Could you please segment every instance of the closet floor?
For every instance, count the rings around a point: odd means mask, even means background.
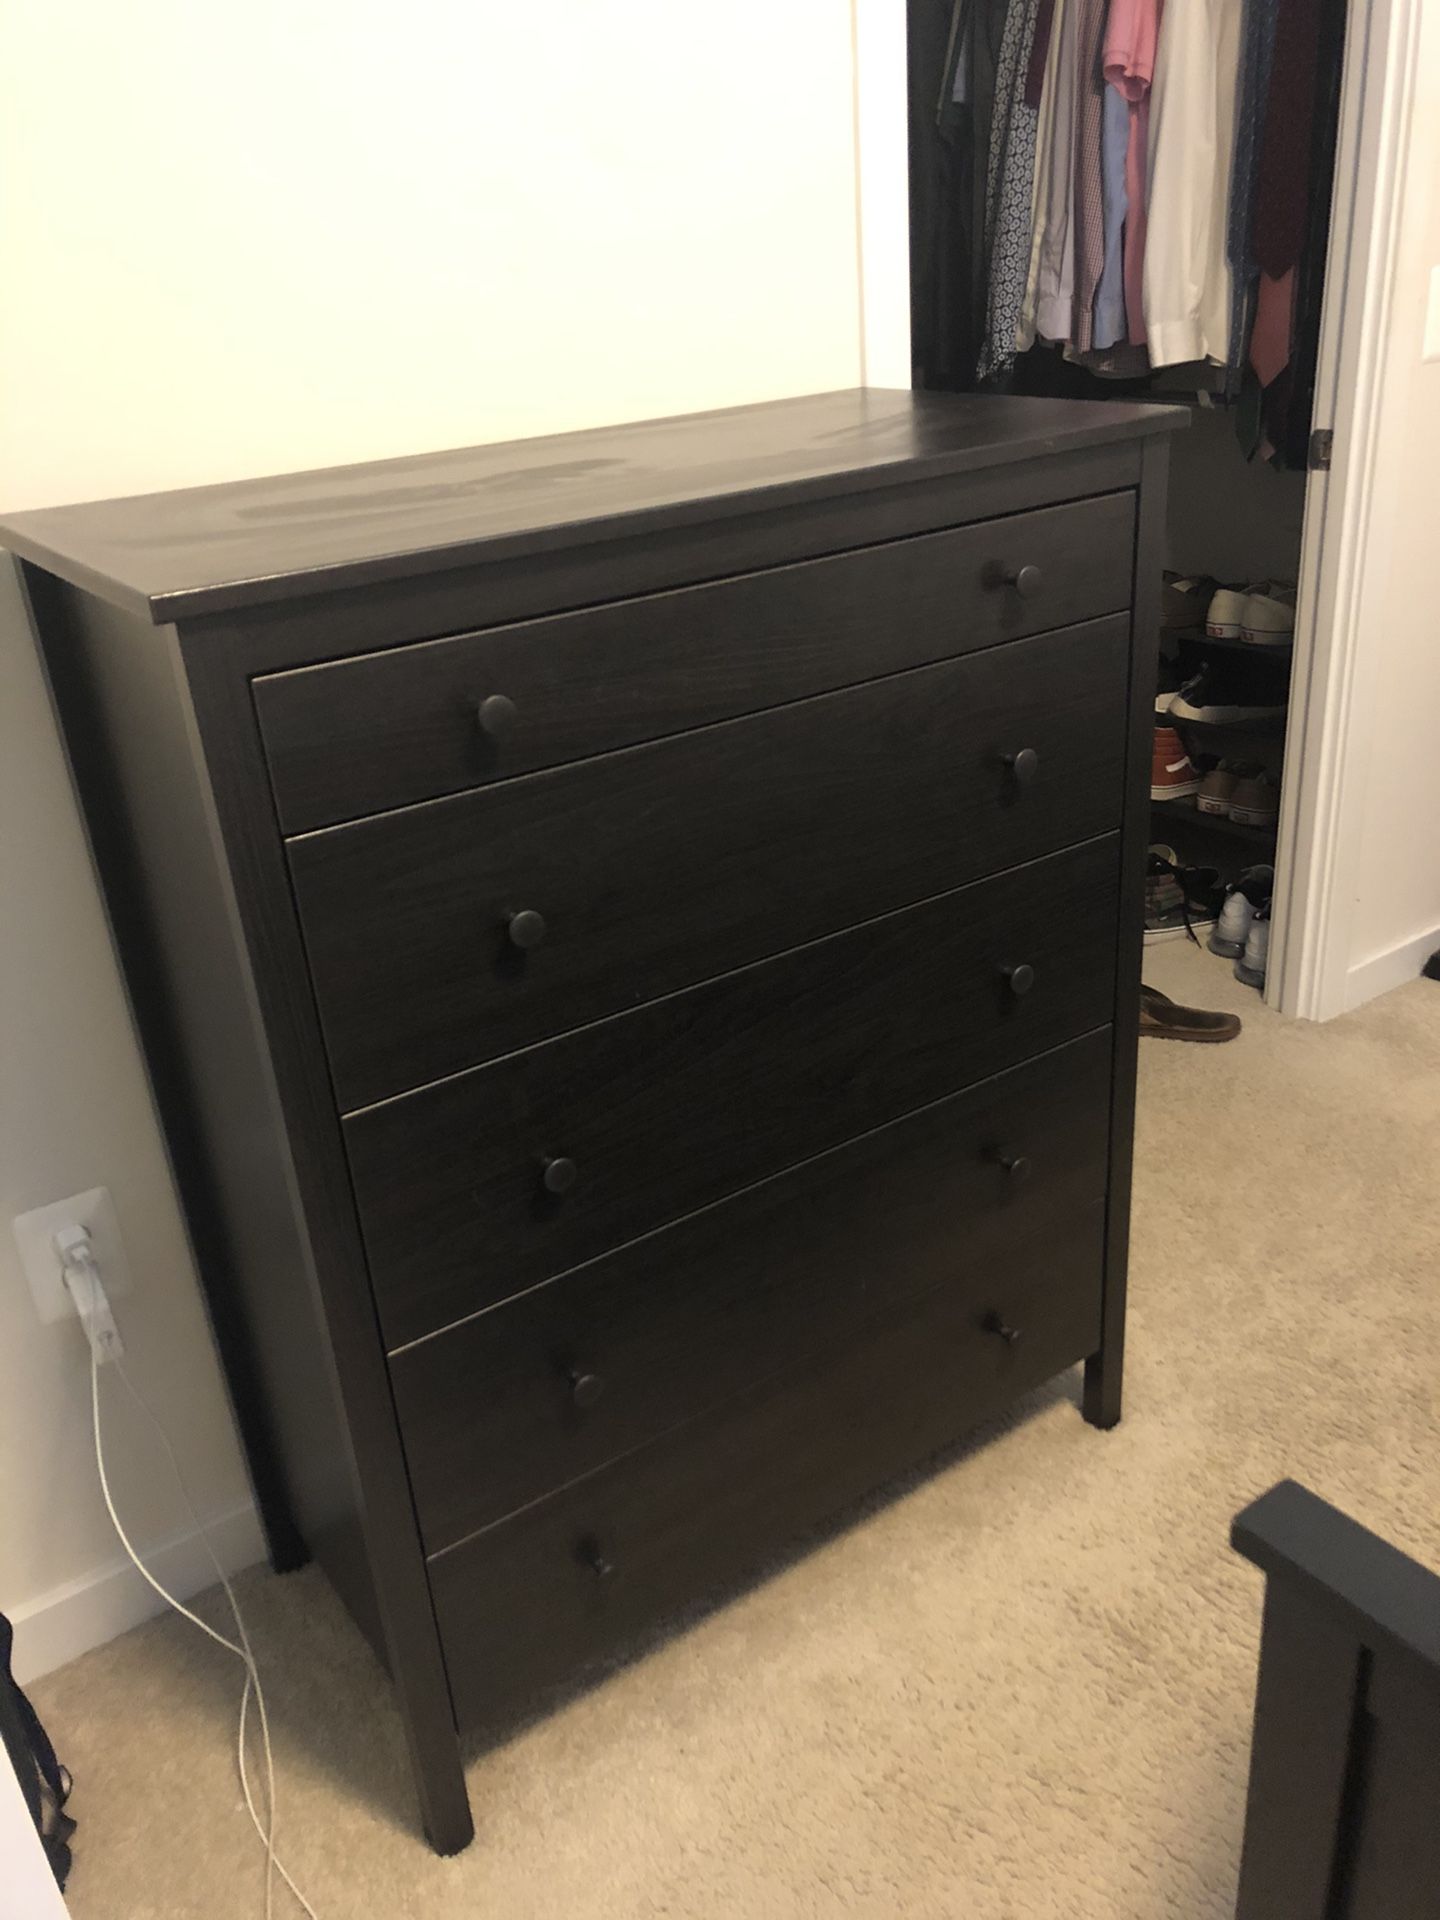
[[[1219,1049],[1143,1041],[1126,1422],[1109,1436],[1082,1427],[1066,1381],[866,1512],[862,1521],[493,1751],[475,1756],[470,1782],[479,1835],[459,1859],[438,1861],[417,1840],[397,1724],[369,1655],[317,1573],[240,1582],[277,1722],[281,1854],[324,1920],[503,1915],[508,1920],[738,1920],[840,1915],[977,1920],[1228,1920],[1234,1910],[1262,1583],[1227,1547],[1230,1516],[1277,1478],[1290,1474],[1440,1568],[1440,1451],[1434,1443],[1440,1348],[1440,1221],[1432,1180],[1440,1111],[1440,985],[1418,981],[1325,1028],[1280,1021],[1215,958],[1177,943],[1147,952],[1146,979],[1176,997],[1242,1012],[1244,1035]],[[69,1895],[76,1920],[247,1920],[262,1913],[262,1858],[238,1803],[233,1750],[239,1683],[233,1665],[181,1622],[155,1621],[35,1686],[37,1706],[76,1777],[77,1861]],[[276,1915],[297,1911],[277,1886]]]

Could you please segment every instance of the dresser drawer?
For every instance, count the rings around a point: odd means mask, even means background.
[[[384,1336],[392,1349],[875,1126],[1111,1021],[1115,975],[1118,844],[1111,836],[1031,864],[351,1116],[345,1126],[354,1186]],[[1006,968],[1033,968],[1033,988],[1018,995]],[[574,1178],[560,1194],[546,1189],[564,1171]]]
[[[802,1534],[870,1490],[932,1454],[1024,1392],[1099,1347],[1104,1206],[1097,1203],[981,1285],[968,1273],[876,1318],[845,1344],[430,1561],[431,1582],[458,1720],[470,1727],[538,1706],[545,1687],[625,1651],[639,1634],[724,1584],[756,1571]],[[1024,1333],[1013,1345],[985,1329],[991,1313]]]
[[[314,834],[290,843],[290,863],[338,1097],[346,1109],[372,1102],[1118,826],[1121,805],[1128,620],[1121,616],[1034,638],[602,758]]]
[[[282,825],[289,833],[359,816],[653,738],[1129,606],[1133,558],[1134,495],[1122,492],[692,587],[259,677],[252,689]],[[1022,567],[1034,569],[1022,594],[1012,580]]]
[[[430,1551],[448,1546],[797,1361],[903,1298],[943,1283],[987,1298],[1037,1239],[1052,1245],[1105,1189],[1111,1052],[1108,1028],[807,1162],[394,1356],[391,1375],[423,1538]]]

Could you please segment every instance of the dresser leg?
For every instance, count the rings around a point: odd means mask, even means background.
[[[1100,1352],[1089,1357],[1085,1362],[1082,1410],[1086,1421],[1102,1430],[1111,1429],[1119,1423],[1122,1413],[1122,1391],[1123,1355],[1113,1348],[1102,1348]]]
[[[422,1757],[412,1748],[412,1758],[424,1832],[431,1849],[438,1855],[451,1856],[463,1851],[474,1838],[474,1828],[457,1737],[444,1742],[435,1739],[429,1743],[429,1751]]]

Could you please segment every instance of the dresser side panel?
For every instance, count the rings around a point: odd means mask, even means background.
[[[226,898],[226,882],[209,835],[203,781],[191,752],[173,636],[28,566],[24,570],[36,631],[188,1235],[275,1566],[301,1565],[315,1511],[313,1481],[337,1480],[337,1503],[354,1502],[341,1465],[339,1411],[332,1394],[313,1389],[325,1372],[324,1338],[306,1280],[304,1253],[287,1179],[277,1111]]]

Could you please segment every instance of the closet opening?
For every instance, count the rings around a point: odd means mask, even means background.
[[[1173,436],[1152,786],[1146,944],[1195,937],[1263,991],[1276,869],[1292,677],[1306,639],[1302,539],[1313,476],[1328,468],[1328,423],[1315,413],[1345,59],[1346,0],[908,0],[912,384],[923,389],[1186,403],[1191,430]]]

